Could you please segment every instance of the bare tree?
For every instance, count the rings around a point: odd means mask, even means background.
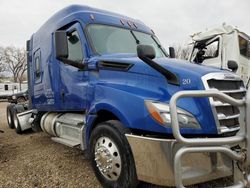
[[[2,47],[0,47],[0,74],[6,70],[6,65],[4,59],[4,48]]]
[[[176,56],[177,59],[189,60],[188,59],[191,52],[191,49],[188,45],[187,47],[179,45],[174,45]]]
[[[10,71],[13,75],[14,82],[19,82],[21,88],[21,84],[23,81],[25,71],[26,73],[27,68],[26,57],[26,53],[24,49],[18,48],[12,46],[10,47],[6,47],[4,50],[4,60],[7,66],[8,71]]]

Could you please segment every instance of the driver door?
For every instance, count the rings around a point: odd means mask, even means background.
[[[80,111],[86,109],[86,94],[88,78],[87,75],[87,71],[82,71],[77,68],[70,65],[65,64],[61,61],[59,66],[60,74],[60,93],[61,109],[64,110]],[[85,61],[86,55],[84,47],[85,39],[81,25],[79,23],[75,23],[75,24],[66,29],[67,33],[68,45],[68,59],[82,63],[86,62]]]

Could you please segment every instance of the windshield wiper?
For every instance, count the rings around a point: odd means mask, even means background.
[[[132,30],[130,31],[135,40],[137,45],[141,43],[140,42],[135,35]]]
[[[157,41],[154,36],[151,35],[151,37],[157,45],[159,49],[163,52],[166,57],[168,57],[168,54],[166,53],[164,48],[162,48],[162,47]]]

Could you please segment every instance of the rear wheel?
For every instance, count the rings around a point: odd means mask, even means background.
[[[19,134],[21,134],[23,132],[20,125],[19,121],[17,117],[17,114],[22,112],[26,110],[25,109],[23,105],[15,105],[13,108],[13,114],[12,112],[13,117],[13,121],[16,133]]]
[[[14,129],[15,128],[13,120],[13,112],[12,114],[14,105],[13,104],[9,104],[7,107],[6,112],[7,116],[7,120],[8,126],[9,128]]]
[[[125,131],[122,124],[118,121],[112,120],[100,124],[94,129],[91,135],[90,144],[90,154],[92,166],[96,175],[96,176],[103,186],[104,187],[112,187],[116,188],[121,187],[125,188],[136,187],[138,183],[134,161],[131,149],[127,140],[125,136]]]
[[[21,134],[22,132],[19,122],[17,117],[17,113],[14,113],[13,115],[13,119],[16,133]]]

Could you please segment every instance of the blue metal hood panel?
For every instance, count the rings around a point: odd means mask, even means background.
[[[206,74],[214,72],[224,72],[224,71],[216,68],[193,64],[185,61],[170,59],[169,58],[153,59],[158,63],[167,69],[178,75],[180,86],[170,84],[166,81],[165,77],[142,61],[137,57],[129,55],[119,55],[113,56],[105,55],[93,58],[88,62],[106,61],[129,63],[133,64],[133,66],[128,72],[118,71],[101,71],[100,79],[102,80],[102,84],[107,85],[111,88],[116,88],[116,90],[119,94],[119,99],[123,98],[121,93],[126,93],[126,98],[127,102],[119,106],[121,109],[121,106],[125,108],[129,102],[127,101],[134,101],[133,103],[140,101],[141,103],[133,107],[138,112],[144,111],[145,114],[140,116],[146,118],[138,124],[144,125],[142,129],[150,131],[171,133],[171,128],[165,128],[159,125],[151,119],[147,114],[147,110],[143,108],[143,100],[148,99],[169,103],[170,99],[176,92],[184,90],[204,90],[204,86],[201,77]],[[183,98],[178,101],[177,106],[188,111],[195,116],[200,124],[202,129],[198,130],[192,129],[182,129],[183,133],[188,134],[216,134],[217,132],[210,104],[207,98]],[[139,129],[141,128],[136,122],[138,117],[136,115],[133,122],[131,119],[131,127]],[[111,86],[109,77],[112,77],[112,84]],[[125,117],[133,117],[133,113],[129,115]],[[104,80],[108,78],[108,82]],[[130,95],[134,97],[129,97]]]
[[[218,68],[200,65],[195,64],[190,62],[176,59],[164,58],[158,58],[153,60],[158,63],[165,68],[170,71],[176,74],[179,78],[180,84],[182,84],[182,79],[191,79],[195,81],[200,80],[203,75],[213,72],[225,72],[225,70],[218,69]],[[163,77],[160,73],[155,70],[138,58],[133,55],[116,54],[117,55],[104,55],[97,57],[95,57],[97,62],[98,61],[110,61],[120,63],[118,62],[125,63],[129,63],[133,64],[133,67],[128,71],[132,73],[142,74],[159,77]]]

